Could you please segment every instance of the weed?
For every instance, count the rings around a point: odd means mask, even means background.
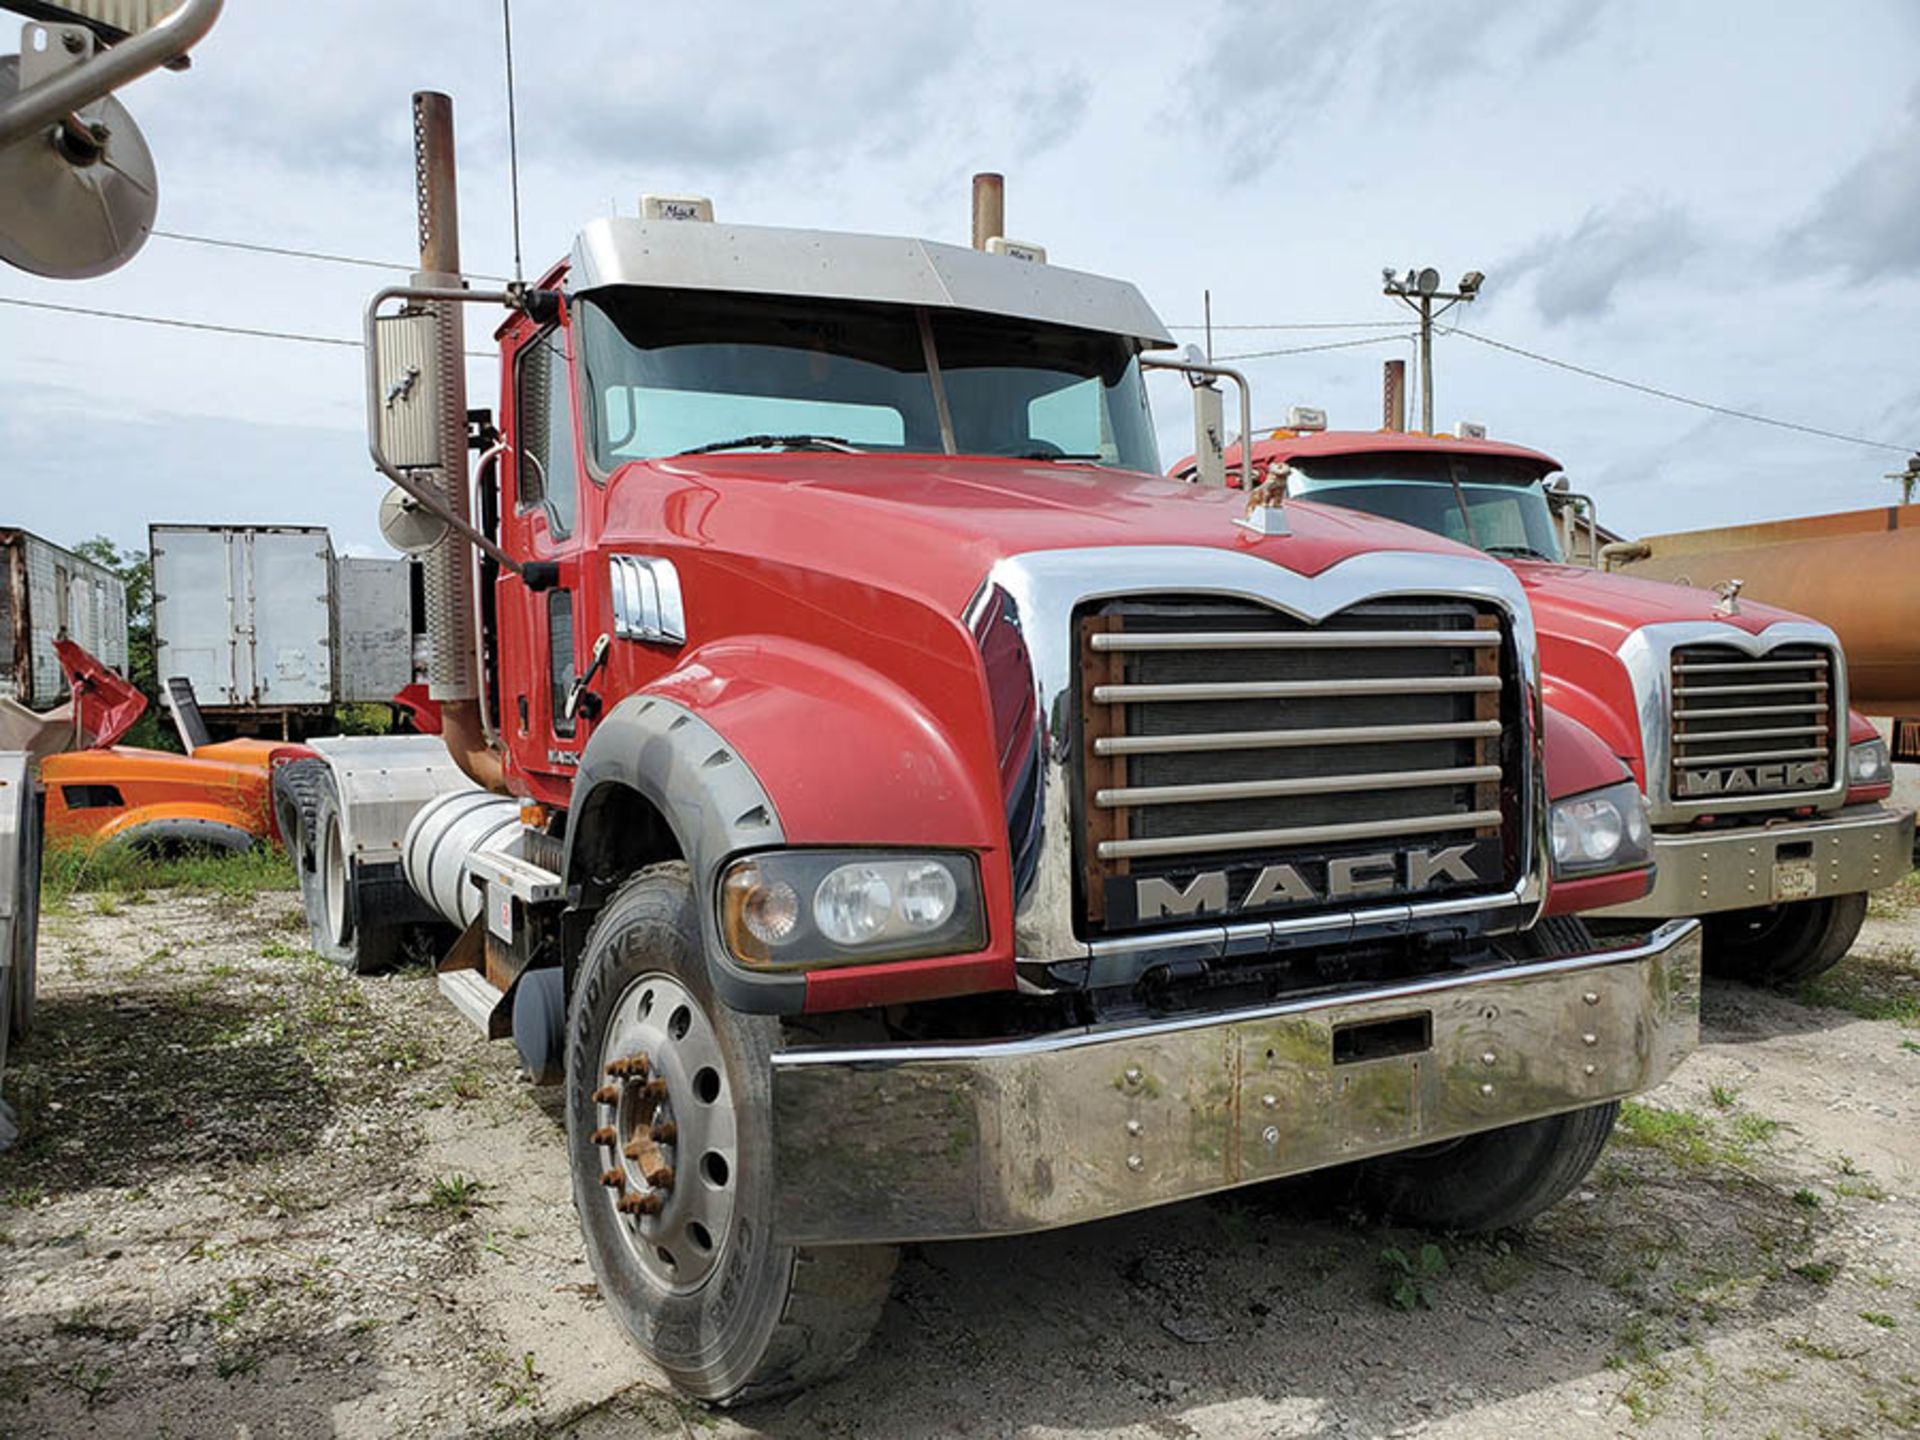
[[[1789,1336],[1784,1343],[1790,1349],[1810,1357],[1830,1361],[1838,1361],[1850,1358],[1847,1353],[1825,1342],[1816,1340],[1809,1336]]]
[[[1711,1085],[1709,1094],[1711,1102],[1716,1108],[1724,1111],[1732,1108],[1736,1102],[1739,1093],[1736,1088],[1719,1084]]]
[[[1742,1114],[1734,1118],[1733,1127],[1736,1141],[1743,1146],[1768,1145],[1773,1141],[1782,1127],[1781,1122],[1752,1114]]]
[[[1387,1303],[1393,1308],[1403,1311],[1432,1307],[1435,1285],[1448,1268],[1445,1254],[1437,1244],[1427,1241],[1412,1257],[1398,1247],[1387,1247],[1380,1252],[1379,1260],[1385,1273]]]
[[[1791,1273],[1814,1284],[1823,1285],[1829,1284],[1838,1272],[1838,1264],[1826,1261],[1812,1261],[1791,1267]]]
[[[34,1184],[12,1187],[0,1198],[8,1208],[25,1209],[41,1203],[47,1196],[44,1187]]]
[[[511,1408],[532,1406],[537,1402],[539,1385],[545,1376],[536,1369],[534,1352],[526,1351],[517,1360],[498,1356],[501,1372],[492,1383],[492,1388],[496,1393],[496,1409],[503,1411]]]
[[[304,949],[293,946],[277,939],[268,939],[263,946],[260,953],[262,958],[273,959],[289,959],[298,958],[307,953]]]
[[[455,1214],[462,1219],[468,1218],[481,1203],[478,1195],[485,1188],[482,1182],[456,1172],[443,1175],[433,1181],[426,1199],[427,1208]]]
[[[1802,1208],[1811,1210],[1820,1208],[1821,1202],[1819,1195],[1810,1189],[1803,1187],[1794,1191],[1791,1198],[1794,1204]]]
[[[1884,1329],[1892,1330],[1898,1328],[1898,1321],[1892,1316],[1883,1312],[1869,1311],[1859,1312],[1859,1318],[1868,1323]]]
[[[290,863],[280,850],[263,844],[239,853],[198,850],[170,855],[146,854],[125,845],[99,845],[71,842],[48,847],[43,858],[42,897],[49,910],[67,910],[75,894],[94,893],[98,914],[118,914],[117,900],[130,900],[154,889],[239,897],[264,890],[292,890],[298,884]]]

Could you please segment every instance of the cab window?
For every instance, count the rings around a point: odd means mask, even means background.
[[[572,422],[564,331],[557,327],[546,331],[522,351],[518,363],[517,422],[517,500],[520,513],[543,509],[553,534],[564,538],[573,530],[577,503],[577,474],[575,436]]]

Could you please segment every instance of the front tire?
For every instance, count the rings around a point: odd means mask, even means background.
[[[891,1246],[795,1248],[774,1238],[770,1058],[780,1039],[777,1020],[734,1012],[716,998],[708,979],[688,869],[677,862],[649,868],[630,879],[610,898],[588,938],[569,1003],[566,1061],[568,1147],[576,1210],[601,1295],[637,1344],[683,1391],[721,1405],[757,1400],[821,1381],[847,1365],[867,1341],[887,1296],[898,1252]]]
[[[1710,974],[1754,984],[1780,987],[1802,983],[1830,969],[1849,952],[1866,917],[1868,895],[1861,893],[1704,916],[1703,965]]]
[[[1370,1161],[1356,1168],[1352,1194],[1364,1208],[1429,1228],[1467,1233],[1500,1229],[1521,1224],[1555,1204],[1583,1180],[1597,1160],[1614,1123],[1619,1104],[1610,1103],[1467,1136],[1459,1140]]]

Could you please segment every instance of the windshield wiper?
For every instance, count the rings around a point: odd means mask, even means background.
[[[1496,555],[1508,554],[1554,563],[1554,557],[1529,546],[1514,544],[1488,544],[1481,547],[1485,553]]]
[[[758,434],[711,442],[675,452],[679,456],[696,455],[736,449],[819,449],[851,454],[865,453],[844,438],[824,435],[799,433],[779,435]]]
[[[1104,456],[1098,452],[1078,453],[1061,451],[1050,449],[1036,449],[1027,451],[1015,452],[1007,458],[1026,460],[1039,460],[1077,462],[1096,462],[1104,460]]]

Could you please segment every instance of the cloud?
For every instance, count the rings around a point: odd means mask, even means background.
[[[1909,94],[1906,111],[1895,129],[1870,149],[1827,189],[1808,218],[1786,237],[1778,257],[1789,265],[1842,269],[1856,284],[1891,276],[1911,276],[1920,265],[1920,131],[1920,90],[1919,86]]]
[[[1593,208],[1573,230],[1540,239],[1518,255],[1501,262],[1493,271],[1504,288],[1529,275],[1534,278],[1534,304],[1547,323],[1596,318],[1610,311],[1617,290],[1624,284],[1674,272],[1701,247],[1685,212],[1670,203],[1627,200],[1607,209]]]
[[[1073,138],[1085,121],[1091,95],[1091,85],[1084,74],[1074,74],[1064,78],[1022,86],[1011,97],[1012,112],[1019,117],[1019,134],[1016,142],[1021,158],[1031,158],[1056,148]]]

